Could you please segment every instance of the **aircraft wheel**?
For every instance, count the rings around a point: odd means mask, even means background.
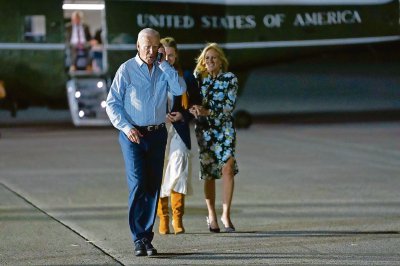
[[[250,114],[246,111],[242,110],[238,110],[238,111],[234,113],[234,117],[235,125],[236,128],[249,128],[252,123],[252,118]]]

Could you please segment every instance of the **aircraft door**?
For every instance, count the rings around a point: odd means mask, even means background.
[[[82,3],[72,0],[64,0],[63,8],[64,12],[66,53],[66,64],[68,72],[71,74],[78,72],[78,74],[104,74],[107,70],[107,65],[104,46],[105,24],[105,16],[104,1],[98,1],[91,3]]]
[[[67,95],[69,107],[74,126],[97,126],[110,125],[110,122],[105,111],[105,103],[107,95],[107,79],[105,74],[107,69],[104,53],[104,36],[105,32],[104,27],[104,1],[98,1],[89,3],[78,2],[74,0],[64,0],[63,8],[64,12],[66,53],[68,62],[67,69],[70,80],[67,83]]]

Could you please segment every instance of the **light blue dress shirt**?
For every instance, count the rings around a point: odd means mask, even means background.
[[[175,95],[180,95],[187,89],[179,84],[179,79],[177,71],[164,60],[161,64],[155,63],[150,73],[146,64],[140,58],[138,54],[135,57],[122,64],[117,71],[111,86],[106,102],[106,110],[111,122],[117,129],[121,130],[127,135],[131,128],[138,126],[159,125],[165,121],[167,106],[167,93],[169,92]]]

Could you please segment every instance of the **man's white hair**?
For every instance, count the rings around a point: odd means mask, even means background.
[[[84,19],[84,15],[82,11],[76,10],[77,11],[73,11],[71,15],[71,17],[78,17],[82,20]]]
[[[160,39],[160,35],[159,32],[151,28],[145,28],[141,30],[138,35],[137,41],[138,43],[140,39],[146,36],[152,35],[158,37],[158,39]]]

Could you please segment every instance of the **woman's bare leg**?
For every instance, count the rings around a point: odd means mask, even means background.
[[[225,227],[233,227],[230,217],[230,213],[233,194],[234,188],[234,159],[232,156],[227,162],[223,168],[222,170],[223,194],[223,211],[221,219]]]
[[[205,180],[204,183],[204,189],[205,199],[208,211],[208,218],[210,222],[211,229],[215,229],[219,227],[217,221],[215,206],[215,180]]]

